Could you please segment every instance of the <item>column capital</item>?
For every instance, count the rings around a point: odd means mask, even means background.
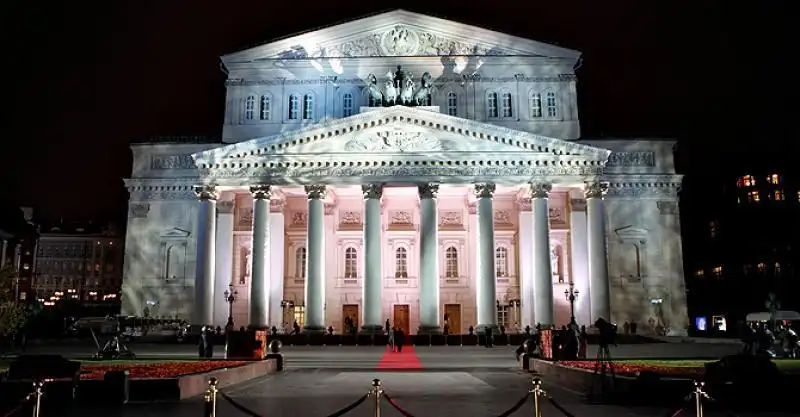
[[[258,184],[250,187],[250,191],[254,199],[270,199],[272,195],[272,189],[271,185],[263,184]]]
[[[384,184],[380,183],[376,183],[374,184],[368,184],[362,185],[362,190],[364,199],[381,199],[383,191]]]
[[[202,201],[212,200],[216,200],[218,196],[216,189],[214,185],[198,185],[194,187],[194,191],[198,199]]]
[[[418,186],[418,191],[420,199],[429,199],[436,198],[439,191],[439,183],[429,183],[423,184]]]
[[[327,195],[327,185],[315,184],[317,185],[307,185],[303,187],[309,199],[324,199]]]
[[[592,198],[603,198],[608,189],[608,183],[599,181],[593,181],[589,182],[585,182],[584,187],[584,194],[587,199]]]
[[[474,192],[477,198],[492,198],[494,193],[496,190],[496,185],[493,183],[475,183],[474,186]]]
[[[516,202],[518,211],[523,212],[528,212],[532,211],[532,202],[531,198],[519,198]]]
[[[587,204],[585,199],[578,198],[576,199],[572,198],[574,199],[570,199],[570,205],[571,211],[576,212],[582,212],[586,211],[586,204]]]
[[[230,214],[234,212],[235,201],[233,200],[222,200],[217,202],[217,209],[218,213],[226,214]]]
[[[535,182],[531,184],[531,198],[548,198],[549,194],[552,189],[552,184],[546,183]]]
[[[285,200],[281,199],[271,199],[270,202],[270,211],[273,213],[283,213],[285,206]]]

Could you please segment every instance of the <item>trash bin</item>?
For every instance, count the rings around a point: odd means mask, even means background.
[[[110,371],[105,373],[104,378],[106,397],[106,401],[111,404],[118,405],[126,404],[129,400],[130,386],[130,378],[128,369],[121,371]]]

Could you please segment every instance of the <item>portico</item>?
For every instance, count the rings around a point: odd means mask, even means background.
[[[381,221],[384,189],[414,189],[416,196],[417,240],[418,270],[404,273],[418,276],[418,332],[442,332],[440,228],[448,228],[441,220],[437,202],[441,186],[466,190],[464,204],[476,214],[475,241],[464,241],[476,255],[473,294],[476,317],[468,326],[497,327],[498,281],[494,199],[499,185],[505,195],[530,200],[533,227],[517,229],[520,240],[530,240],[531,253],[519,252],[519,260],[532,275],[518,277],[517,286],[527,290],[518,296],[528,317],[518,317],[526,325],[554,325],[553,266],[548,199],[554,185],[566,193],[571,189],[589,189],[590,208],[586,231],[578,231],[590,249],[589,254],[592,317],[610,317],[603,215],[590,215],[602,209],[602,168],[609,151],[573,144],[444,116],[430,110],[398,106],[365,113],[324,126],[279,138],[258,139],[193,155],[201,171],[203,184],[196,187],[201,204],[209,205],[220,192],[252,195],[252,240],[249,325],[260,327],[284,321],[269,316],[271,297],[282,285],[280,277],[270,277],[267,259],[276,257],[269,252],[269,207],[280,190],[302,191],[307,201],[305,231],[305,264],[303,288],[304,329],[320,332],[332,324],[326,318],[326,282],[333,278],[326,274],[326,213],[331,214],[338,203],[328,192],[361,189],[359,233],[365,254],[359,257],[361,277],[360,323],[365,330],[377,330],[384,327],[382,253],[387,225]],[[226,279],[214,272],[216,238],[219,234],[212,230],[199,234],[198,259],[207,259],[197,271],[198,288],[216,288],[215,279]],[[197,303],[196,320],[213,323],[214,297],[205,295],[206,305]],[[205,210],[199,211],[204,226],[215,227]],[[368,152],[346,152],[358,147],[373,146]]]

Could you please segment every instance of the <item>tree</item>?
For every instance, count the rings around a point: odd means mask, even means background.
[[[5,339],[17,333],[25,324],[27,316],[26,306],[17,302],[15,299],[14,290],[15,282],[18,277],[16,270],[10,267],[5,267],[0,270],[0,339]]]

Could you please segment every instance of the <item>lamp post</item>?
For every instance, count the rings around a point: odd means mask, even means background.
[[[294,302],[291,300],[283,300],[282,299],[281,304],[283,319],[284,323],[286,319],[286,310],[288,309],[292,310],[294,306]],[[282,322],[281,325],[283,324]]]
[[[569,282],[569,288],[564,291],[566,299],[570,304],[570,311],[571,315],[570,324],[571,325],[577,326],[575,315],[575,302],[579,295],[579,291],[574,288],[574,282]]]
[[[228,329],[234,329],[233,310],[233,305],[235,302],[238,295],[238,291],[234,287],[233,283],[229,283],[229,289],[224,292],[223,294],[227,303],[229,304],[229,315],[228,320],[226,324],[226,334]]]

